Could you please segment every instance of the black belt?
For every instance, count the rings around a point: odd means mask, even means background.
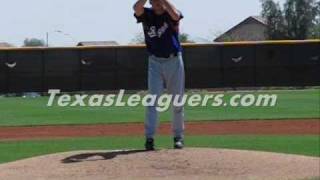
[[[172,58],[177,57],[179,53],[177,51],[176,53],[172,53],[166,56],[160,56],[152,55],[159,58]]]

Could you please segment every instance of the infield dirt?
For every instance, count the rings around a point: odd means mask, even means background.
[[[310,119],[308,120],[259,120],[237,121],[214,121],[192,122],[186,123],[186,133],[190,135],[243,135],[241,134],[250,135],[320,135],[320,119]],[[144,127],[143,123],[131,123],[129,124],[87,125],[67,126],[46,126],[24,127],[0,127],[0,140],[19,140],[51,138],[80,137],[118,136],[143,136],[144,131]],[[164,135],[171,135],[171,123],[165,123],[160,125],[159,130],[159,134]]]

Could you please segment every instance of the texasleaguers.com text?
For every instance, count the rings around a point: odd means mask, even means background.
[[[48,101],[47,106],[51,107],[54,106],[66,107],[68,106],[73,107],[77,106],[86,107],[109,107],[113,106],[118,107],[122,107],[126,106],[131,107],[136,107],[141,105],[146,107],[151,106],[157,106],[157,111],[162,112],[167,111],[171,105],[176,106],[204,107],[208,106],[219,107],[250,107],[254,106],[259,107],[272,107],[276,106],[278,98],[276,94],[261,94],[257,93],[255,94],[249,93],[245,94],[243,93],[233,94],[229,97],[227,94],[219,93],[206,93],[208,94],[201,93],[197,93],[187,94],[183,96],[177,96],[166,94],[160,96],[149,94],[127,94],[126,96],[125,90],[121,90],[116,94],[110,94],[106,95],[102,94],[76,94],[72,95],[68,94],[62,94],[60,90],[49,90],[48,92],[50,96]]]

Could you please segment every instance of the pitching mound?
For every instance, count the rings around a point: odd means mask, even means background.
[[[215,179],[242,179],[246,180],[265,179],[281,180],[286,179],[295,179],[299,180],[314,177],[319,177],[320,158],[260,152],[229,150],[203,149],[193,148],[195,149],[175,150],[163,150],[155,152],[131,151],[109,152],[71,152],[38,157],[0,165],[0,178],[8,180],[35,179],[76,180],[134,179],[138,180],[145,179],[162,179],[169,180],[206,179],[210,180]]]

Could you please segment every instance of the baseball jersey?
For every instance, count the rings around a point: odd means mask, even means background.
[[[171,17],[167,12],[161,15],[156,15],[151,8],[145,8],[144,13],[140,16],[134,15],[136,18],[138,23],[142,23],[143,25],[144,32],[146,45],[149,53],[158,57],[168,57],[172,54],[181,52],[182,48],[179,39],[179,21],[174,21]],[[180,20],[184,17],[180,12]]]

